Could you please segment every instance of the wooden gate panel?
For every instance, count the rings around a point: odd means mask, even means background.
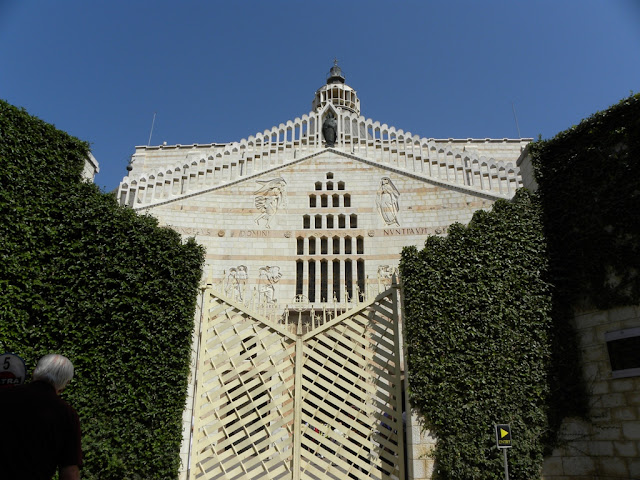
[[[270,325],[257,321],[244,311],[241,306],[209,294],[201,329],[197,378],[191,478],[204,479],[261,478],[291,478],[292,431],[293,415],[293,359],[295,343],[290,336],[284,335]]]
[[[304,355],[302,397],[302,421],[301,478],[342,479],[346,478],[379,479],[403,478],[402,457],[402,417],[399,353],[397,342],[397,316],[394,308],[392,292],[388,292],[369,305],[355,312],[349,312],[304,336]]]
[[[249,312],[245,306],[218,293],[208,292],[201,325],[197,367],[190,477],[201,480],[224,479],[292,479],[343,480],[347,478],[388,480],[404,478],[400,360],[400,348],[398,339],[397,289],[393,288],[363,304],[303,333],[301,321],[281,324],[268,317]]]

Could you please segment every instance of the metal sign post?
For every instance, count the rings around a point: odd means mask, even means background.
[[[496,424],[495,426],[496,442],[497,448],[502,449],[504,454],[505,479],[509,480],[508,466],[507,453],[507,449],[512,447],[512,440],[510,426],[509,424]]]

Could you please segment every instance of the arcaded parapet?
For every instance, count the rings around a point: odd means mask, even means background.
[[[118,198],[121,204],[134,207],[150,205],[217,187],[303,159],[326,148],[321,129],[317,128],[330,111],[337,119],[337,138],[333,149],[393,170],[435,180],[452,186],[459,185],[509,198],[523,184],[516,163],[528,140],[490,139],[444,140],[426,139],[350,112],[327,104],[324,108],[237,142],[222,144],[202,144],[146,147],[137,147],[131,163],[131,173],[121,181],[118,191]]]

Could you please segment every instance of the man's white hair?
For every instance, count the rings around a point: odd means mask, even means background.
[[[38,362],[33,374],[33,380],[37,380],[44,381],[52,385],[58,391],[63,390],[73,377],[74,373],[74,367],[70,360],[65,356],[58,354],[49,354],[42,357]]]

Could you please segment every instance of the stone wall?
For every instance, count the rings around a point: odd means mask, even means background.
[[[94,181],[95,176],[99,171],[99,165],[97,161],[90,151],[85,159],[82,175],[82,178],[87,181],[92,182]]]
[[[589,393],[589,404],[590,410],[588,419],[568,419],[563,423],[560,436],[562,446],[544,461],[543,480],[640,479],[640,375],[616,377],[612,371],[605,339],[607,333],[640,327],[640,306],[630,306],[604,311],[591,311],[578,314],[574,319],[582,357],[582,368]]]
[[[413,480],[429,480],[432,478],[434,466],[434,460],[431,455],[436,445],[436,438],[429,433],[421,424],[419,416],[415,413],[407,417],[407,433],[406,437],[407,445],[407,463],[408,465],[407,478]]]

